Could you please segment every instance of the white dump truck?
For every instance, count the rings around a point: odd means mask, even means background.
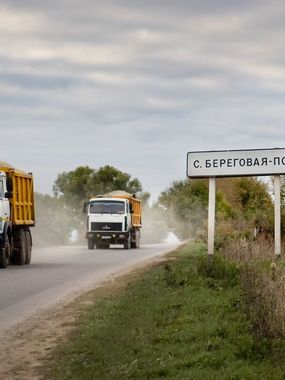
[[[110,244],[122,244],[125,249],[134,248],[139,248],[140,242],[140,230],[142,225],[141,210],[141,200],[135,197],[135,196],[123,191],[114,191],[107,194],[93,197],[89,201],[87,209],[87,231],[86,236],[88,244],[88,249],[101,248],[109,248]]]

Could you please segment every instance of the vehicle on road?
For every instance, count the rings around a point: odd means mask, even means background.
[[[122,244],[125,249],[134,248],[139,248],[140,242],[140,230],[142,226],[141,209],[141,200],[137,198],[133,195],[123,191],[114,191],[107,194],[90,198],[87,209],[87,231],[86,236],[88,244],[88,249],[101,248],[109,248],[111,244]]]
[[[19,265],[30,264],[32,251],[32,238],[30,228],[35,225],[34,196],[33,181],[33,177],[31,173],[26,173],[18,169],[7,163],[0,162],[0,268],[6,268],[10,263]]]

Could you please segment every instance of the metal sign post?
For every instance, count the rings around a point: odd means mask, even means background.
[[[280,193],[280,176],[275,174],[274,179],[274,210],[275,228],[275,232],[274,236],[275,240],[275,252],[276,258],[280,258],[281,252],[281,215],[280,208],[281,210]]]
[[[215,207],[216,199],[215,201],[216,195],[216,181],[215,177],[210,177],[209,180],[209,194],[208,215],[208,258],[209,262],[213,262],[214,247],[215,225]]]

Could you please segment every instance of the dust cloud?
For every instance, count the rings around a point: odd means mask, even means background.
[[[78,219],[83,216],[76,213],[72,210],[66,207],[60,199],[47,195],[36,193],[35,196],[36,224],[32,230],[33,244],[36,246],[47,246],[66,245],[71,243],[71,237],[74,238],[74,230],[78,231],[78,241],[80,241],[80,235],[85,233],[84,229],[85,225],[82,219]]]
[[[172,244],[179,243],[181,240],[177,237],[173,231],[169,231],[166,238],[164,239],[163,240],[164,243]]]
[[[33,243],[36,246],[76,245],[86,244],[85,233],[86,235],[86,214],[71,209],[65,206],[61,200],[52,196],[36,193],[35,201],[36,211],[36,227],[32,229]],[[204,234],[205,226],[204,220],[206,214],[198,211],[192,212],[188,211],[183,220],[177,216],[174,210],[165,208],[157,204],[152,206],[144,206],[142,214],[142,220],[141,243],[146,244],[160,243],[164,242],[171,243],[176,243],[182,240]]]
[[[144,207],[142,217],[143,222],[142,233],[142,243],[146,244],[167,242],[168,243],[176,243],[182,240],[195,237],[196,236],[202,234],[204,229],[202,215],[197,212],[195,219],[193,214],[189,217],[189,221],[186,222],[179,218],[174,211],[165,208],[158,205],[151,207]]]

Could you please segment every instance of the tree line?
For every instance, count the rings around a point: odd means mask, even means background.
[[[184,239],[195,237],[206,238],[208,196],[208,181],[202,179],[174,181],[168,188],[161,192],[156,202],[149,204],[150,193],[144,190],[139,179],[108,165],[96,169],[86,166],[80,166],[71,171],[58,174],[53,186],[53,195],[36,194],[37,227],[34,236],[37,244],[63,244],[68,243],[68,236],[73,229],[79,230],[79,237],[84,241],[86,225],[86,215],[82,214],[83,203],[93,196],[120,189],[139,196],[143,202],[143,233],[146,241],[157,242],[167,235],[167,231],[172,230],[179,238]],[[216,211],[217,229],[217,240],[222,244],[224,239],[234,238],[238,236],[249,238],[254,234],[261,233],[272,237],[273,231],[273,204],[271,186],[271,182],[264,182],[257,178],[244,178],[217,179]],[[284,181],[282,181],[282,199],[284,199],[285,191]],[[282,207],[282,218],[284,221],[285,215]]]

